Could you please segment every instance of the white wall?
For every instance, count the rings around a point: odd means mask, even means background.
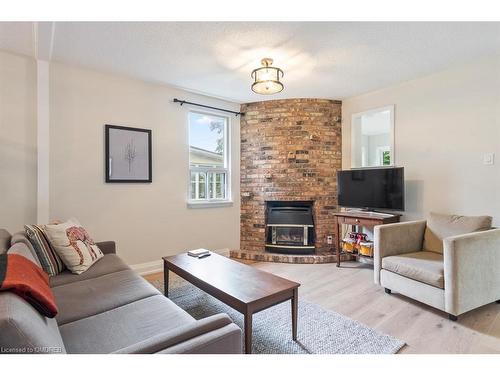
[[[231,116],[232,141],[231,145],[232,165],[233,207],[199,209],[189,209],[186,205],[188,182],[187,107],[172,103],[174,97],[239,111],[239,105],[193,94],[166,86],[151,84],[118,76],[52,63],[50,73],[50,219],[65,219],[73,216],[79,219],[89,230],[96,240],[117,240],[119,255],[130,264],[159,261],[162,256],[178,253],[192,248],[205,247],[210,249],[235,248],[239,247],[239,118]],[[153,153],[153,182],[149,184],[105,184],[104,179],[104,124],[128,126],[152,129]]]
[[[398,166],[404,166],[407,190],[405,220],[423,218],[431,211],[471,215],[487,214],[493,216],[495,225],[500,225],[500,56],[460,67],[363,95],[343,100],[343,168],[350,168],[350,124],[351,114],[395,103],[395,161]],[[495,152],[497,162],[492,166],[483,165],[483,153]]]
[[[12,232],[21,231],[25,223],[34,223],[36,218],[37,169],[36,140],[36,66],[34,60],[26,57],[0,52],[0,208],[0,228],[5,228]]]

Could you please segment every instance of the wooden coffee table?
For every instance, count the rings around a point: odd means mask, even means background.
[[[163,258],[164,264],[164,284],[165,296],[168,296],[168,281],[169,271],[171,271],[217,299],[243,314],[244,318],[245,351],[248,355],[252,349],[252,318],[253,314],[291,299],[292,335],[293,340],[297,340],[298,290],[300,284],[257,269],[214,253],[205,258],[200,259],[183,254]]]

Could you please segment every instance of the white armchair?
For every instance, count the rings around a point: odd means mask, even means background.
[[[458,315],[495,301],[500,304],[500,229],[492,229],[440,238],[427,227],[428,222],[424,220],[383,225],[375,227],[374,238],[374,278],[376,283],[384,287],[387,293],[395,291],[446,312],[451,320],[456,320]],[[436,251],[428,251],[424,239],[429,243],[429,234],[440,239],[442,252]],[[450,226],[456,225],[459,220],[452,220]],[[453,229],[449,229],[444,233],[453,233]]]

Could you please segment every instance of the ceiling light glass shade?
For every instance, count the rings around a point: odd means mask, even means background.
[[[283,78],[283,71],[276,67],[272,67],[273,59],[265,58],[261,60],[262,67],[257,69],[253,70],[251,75],[254,80],[254,82],[251,87],[254,92],[258,94],[268,95],[273,94],[280,92],[284,89],[284,85],[280,82],[280,78]]]

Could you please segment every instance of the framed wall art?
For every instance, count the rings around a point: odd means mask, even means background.
[[[105,125],[105,179],[107,183],[148,183],[152,182],[152,150],[151,129],[144,129],[111,125]]]

